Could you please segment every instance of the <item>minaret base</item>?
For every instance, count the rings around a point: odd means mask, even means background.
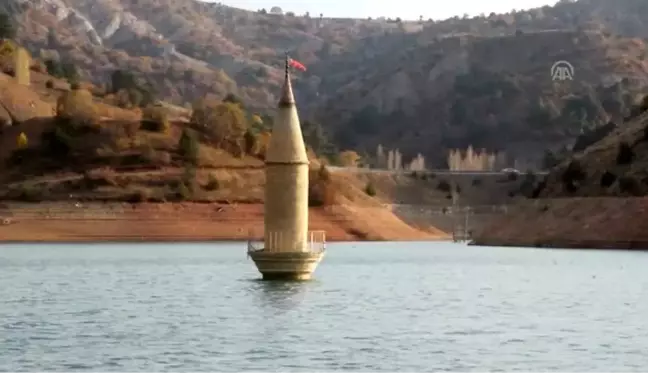
[[[266,252],[264,249],[259,251],[250,252],[249,255],[262,275],[263,280],[290,281],[297,281],[310,280],[313,273],[324,256],[324,251],[298,252]]]

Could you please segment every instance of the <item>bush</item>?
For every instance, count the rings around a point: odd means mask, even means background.
[[[366,185],[364,190],[366,194],[372,197],[374,197],[375,196],[377,192],[373,183],[369,182]]]
[[[74,125],[93,125],[97,120],[96,108],[91,95],[88,91],[80,89],[78,90],[65,92],[57,101],[57,119],[67,121]]]
[[[450,184],[445,180],[440,180],[437,186],[437,188],[438,190],[444,192],[450,192],[451,190],[452,189]]]
[[[44,187],[22,185],[15,189],[9,191],[9,197],[16,200],[28,202],[41,202],[47,199],[49,195],[49,190]]]
[[[199,144],[196,133],[192,130],[188,128],[184,128],[178,145],[178,151],[184,162],[187,164],[197,165],[199,158]]]
[[[635,177],[629,176],[623,176],[618,180],[619,185],[619,189],[622,193],[629,194],[633,196],[642,196],[646,194],[645,189],[639,181]]]
[[[151,195],[151,194],[150,190],[146,189],[140,189],[136,191],[135,191],[130,195],[128,196],[127,201],[127,202],[132,203],[139,203],[146,202],[150,199]]]
[[[334,187],[331,181],[329,172],[323,164],[318,171],[314,171],[314,170],[309,173],[309,183],[308,202],[310,207],[319,207],[333,205],[335,201],[335,194]]]
[[[631,164],[633,160],[635,155],[633,151],[631,146],[626,142],[622,142],[619,144],[619,148],[616,160],[617,165],[626,165]]]
[[[533,199],[537,199],[540,195],[546,186],[547,184],[547,177],[545,177],[534,189],[531,195],[532,200]]]
[[[617,128],[617,125],[613,122],[608,122],[607,124],[597,127],[591,130],[588,130],[584,133],[578,136],[572,148],[573,152],[579,152],[596,143],[603,139]]]
[[[318,171],[318,175],[317,175],[319,180],[328,182],[331,179],[330,172],[325,165],[322,164],[319,169]]]
[[[571,192],[575,192],[580,186],[580,182],[586,179],[587,175],[582,165],[579,161],[574,159],[569,164],[563,173],[562,178],[563,185],[567,191]]]
[[[170,128],[170,124],[166,110],[164,108],[157,106],[150,106],[145,108],[142,114],[141,128],[148,131],[155,132],[166,133]]]
[[[613,185],[616,180],[617,180],[617,176],[614,174],[608,171],[607,171],[601,176],[600,185],[600,186],[604,188],[608,188]]]
[[[176,189],[175,195],[177,199],[182,201],[189,200],[192,196],[192,191],[190,187],[186,185],[182,182],[181,182],[177,184]]]
[[[218,179],[212,174],[210,174],[208,178],[208,181],[205,187],[206,190],[210,191],[214,191],[219,189],[220,187],[220,183]]]

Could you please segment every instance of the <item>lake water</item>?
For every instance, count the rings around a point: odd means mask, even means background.
[[[332,244],[311,283],[261,283],[253,263],[246,258],[245,244],[115,245],[0,245],[0,371],[239,371],[243,370],[320,371],[342,370],[357,371],[519,370],[534,371],[641,371],[648,367],[648,252],[583,251],[469,247],[444,243],[388,243]]]

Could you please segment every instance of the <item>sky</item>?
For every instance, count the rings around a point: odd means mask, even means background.
[[[255,10],[263,8],[269,9],[274,6],[280,6],[284,12],[292,11],[299,15],[308,12],[312,15],[317,15],[321,13],[326,17],[363,18],[371,17],[376,18],[382,16],[389,18],[399,17],[408,20],[418,19],[421,15],[426,19],[431,18],[437,20],[449,18],[456,15],[461,17],[465,12],[471,16],[483,13],[488,14],[492,12],[504,13],[515,9],[519,10],[555,4],[557,0],[407,0],[293,0],[219,0],[222,4],[244,9]]]

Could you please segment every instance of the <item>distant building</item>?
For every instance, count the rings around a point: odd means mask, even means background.
[[[283,13],[283,12],[282,8],[278,7],[279,6],[275,6],[270,9],[270,14],[282,15]]]

